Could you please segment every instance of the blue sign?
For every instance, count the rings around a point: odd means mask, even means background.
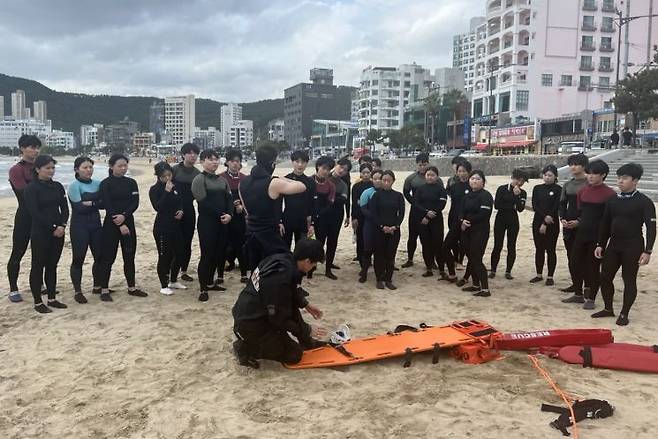
[[[464,118],[463,129],[463,141],[465,145],[470,145],[470,139],[472,122],[471,117],[467,116]]]

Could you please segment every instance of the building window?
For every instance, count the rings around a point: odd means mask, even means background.
[[[613,17],[602,17],[602,23],[601,30],[604,31],[610,32],[614,32]]]
[[[549,87],[552,86],[553,82],[553,75],[551,74],[542,74],[541,79],[541,85]]]
[[[582,35],[581,49],[586,50],[593,50],[594,48],[593,40],[593,36],[589,35],[584,35],[583,37]]]
[[[518,90],[516,96],[516,110],[519,111],[527,111],[529,107],[529,91],[525,90]]]
[[[612,42],[612,38],[610,37],[602,37],[601,40],[601,45],[600,49],[603,50],[613,51]]]
[[[572,75],[562,75],[561,78],[560,82],[560,86],[572,86],[573,79]]]
[[[583,16],[583,21],[582,30],[587,31],[595,31],[596,29],[594,21],[594,16]]]
[[[580,76],[579,84],[579,88],[587,90],[588,89],[591,87],[591,77],[589,76]]]
[[[599,80],[599,88],[605,91],[605,90],[610,88],[610,78],[608,77],[600,77]]]

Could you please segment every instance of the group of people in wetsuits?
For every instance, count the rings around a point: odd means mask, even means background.
[[[381,161],[365,156],[359,160],[359,179],[351,185],[351,160],[318,157],[312,177],[305,174],[310,159],[305,151],[294,151],[291,156],[293,171],[284,177],[273,177],[278,151],[267,146],[259,149],[249,176],[242,173],[242,154],[234,148],[225,153],[226,171],[218,175],[220,156],[216,150],[201,150],[190,142],[181,148],[181,162],[173,166],[161,161],[154,166],[156,181],[149,191],[149,199],[156,214],[152,232],[158,251],[157,271],[162,295],[170,295],[194,279],[188,274],[195,228],[199,235],[200,257],[197,269],[200,302],[209,300],[209,291],[221,291],[225,270],[240,268],[240,281],[247,284],[233,311],[241,361],[247,363],[268,344],[259,339],[271,330],[272,316],[286,309],[276,330],[283,347],[288,343],[284,328],[293,326],[308,347],[314,344],[312,327],[300,323],[299,308],[306,308],[316,318],[322,312],[308,303],[300,282],[303,277],[311,277],[323,261],[325,277],[337,280],[335,258],[340,230],[351,225],[360,269],[358,282],[366,283],[371,265],[374,269],[377,289],[396,289],[393,276],[407,200],[409,204],[407,258],[402,268],[411,267],[419,237],[425,266],[424,277],[431,277],[437,269],[440,281],[452,282],[479,297],[491,296],[488,280],[496,276],[505,237],[507,241],[505,278],[512,279],[519,225],[519,213],[526,209],[525,173],[515,169],[508,184],[498,187],[494,197],[485,189],[486,175],[460,156],[452,160],[454,173],[444,185],[437,168],[430,165],[427,153],[416,156],[417,170],[406,179],[401,193],[393,189],[395,172],[381,169]],[[127,176],[129,158],[118,153],[109,157],[109,175],[101,181],[93,178],[93,160],[84,156],[74,160],[75,179],[66,192],[53,178],[56,162],[51,156],[39,155],[40,140],[34,136],[22,136],[19,144],[23,158],[10,171],[10,182],[18,200],[11,256],[8,265],[11,302],[22,301],[17,284],[20,261],[30,242],[32,250],[30,286],[37,311],[44,313],[67,306],[57,300],[56,275],[69,219],[72,251],[71,276],[77,303],[88,303],[82,287],[82,267],[89,249],[94,259],[92,269],[93,291],[104,301],[112,301],[109,279],[120,244],[129,295],[140,297],[148,296],[135,285],[136,230],[133,214],[139,206],[139,191],[136,181]],[[530,282],[543,282],[543,266],[547,261],[546,285],[554,285],[553,277],[557,263],[556,246],[561,225],[573,285],[563,290],[574,294],[563,302],[582,303],[585,309],[593,309],[599,288],[606,306],[592,317],[612,316],[613,279],[620,266],[624,283],[624,304],[616,323],[628,325],[628,314],[637,294],[636,281],[638,266],[648,263],[655,238],[655,210],[652,201],[635,189],[643,171],[639,164],[626,164],[617,170],[620,195],[603,183],[609,171],[606,163],[577,154],[568,158],[573,177],[561,187],[557,182],[557,168],[548,165],[542,172],[544,182],[533,189],[532,198],[536,275]],[[491,229],[490,220],[495,208],[494,243],[489,270],[485,266],[485,254]],[[262,306],[262,286],[280,291],[271,298],[276,302],[284,293],[285,301]],[[445,234],[443,210],[450,201]],[[456,277],[459,264],[465,269],[462,278]],[[47,305],[42,302],[42,294],[47,294]],[[647,228],[646,242],[641,230]],[[295,252],[289,252],[294,240]]]

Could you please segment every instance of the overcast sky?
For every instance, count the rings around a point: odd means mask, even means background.
[[[110,0],[0,0],[0,73],[37,80],[56,90],[103,94],[164,96],[190,93],[223,101],[247,102],[261,99],[282,97],[284,88],[308,80],[308,70],[314,66],[334,68],[335,84],[357,85],[361,69],[369,65],[396,65],[415,62],[432,69],[451,65],[452,36],[468,30],[469,18],[484,13],[484,0]]]

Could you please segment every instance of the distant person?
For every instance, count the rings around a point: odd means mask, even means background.
[[[351,197],[352,196],[351,216],[352,226],[356,240],[356,251],[357,261],[362,261],[364,249],[364,217],[359,204],[359,201],[364,191],[374,186],[371,179],[372,167],[369,163],[360,164],[360,180],[353,185]]]
[[[617,129],[613,129],[613,132],[610,137],[610,144],[612,149],[617,149],[619,146],[620,137],[618,133]]]
[[[603,259],[601,274],[601,290],[605,306],[603,310],[593,314],[591,318],[611,317],[615,316],[613,309],[614,287],[613,281],[620,266],[624,285],[623,305],[616,323],[621,326],[629,325],[629,312],[637,296],[637,275],[639,267],[646,265],[650,262],[653,247],[656,237],[656,213],[654,203],[645,195],[637,191],[637,185],[643,173],[643,166],[633,163],[622,165],[617,171],[617,179],[620,193],[607,202],[601,223],[598,244],[594,255],[599,259]],[[646,244],[642,234],[643,224],[647,229]]]
[[[359,198],[358,202],[359,210],[363,219],[363,246],[362,257],[360,261],[359,283],[365,283],[367,280],[367,274],[369,269],[372,264],[377,229],[372,214],[369,209],[369,202],[376,191],[381,189],[382,185],[383,170],[379,169],[373,171],[371,175],[372,187],[365,189]],[[356,184],[354,189],[356,191]]]
[[[63,309],[68,307],[56,299],[57,267],[63,249],[65,231],[69,217],[69,210],[65,190],[61,183],[53,181],[56,162],[50,155],[39,155],[34,162],[35,177],[24,190],[25,204],[32,218],[30,236],[31,252],[30,288],[35,302],[35,310],[40,313],[51,313],[53,308]],[[45,278],[48,300],[47,305],[43,304],[41,291],[42,282]]]
[[[378,170],[382,170],[382,162],[380,158],[373,158],[372,162],[373,172]]]
[[[630,131],[629,127],[625,127],[622,133],[623,142],[623,146],[626,148],[630,148],[632,144],[633,137],[633,133]]]
[[[219,175],[227,181],[233,198],[234,214],[231,221],[228,225],[228,247],[226,257],[228,264],[228,269],[232,270],[235,266],[235,259],[237,258],[240,270],[242,284],[247,282],[248,263],[244,248],[246,228],[246,218],[239,192],[239,184],[248,177],[241,172],[242,164],[242,154],[239,149],[229,148],[224,156],[226,160],[225,164],[227,168],[225,172]],[[217,284],[223,283],[224,268],[223,263],[218,268],[218,275]]]
[[[558,210],[562,188],[557,183],[558,170],[554,165],[548,165],[542,170],[543,184],[536,185],[533,189],[532,198],[532,205],[534,213],[532,228],[535,251],[535,258],[536,276],[530,280],[531,284],[543,281],[543,270],[545,259],[547,262],[547,275],[545,285],[550,286],[554,285],[553,277],[555,272],[557,261],[556,246],[559,234],[559,219]]]
[[[314,234],[313,217],[313,205],[316,188],[315,180],[304,173],[309,161],[308,153],[302,150],[297,150],[291,153],[291,158],[293,171],[285,176],[292,181],[298,181],[304,184],[306,188],[305,192],[284,196],[284,207],[282,217],[282,223],[284,231],[284,239],[289,249],[292,245],[293,239],[296,243],[305,238]]]
[[[181,199],[182,206],[184,214],[182,219],[179,223],[181,228],[183,241],[183,252],[180,261],[181,280],[188,282],[195,280],[188,273],[189,264],[191,259],[192,243],[196,226],[196,213],[194,205],[194,198],[191,190],[192,180],[201,173],[195,166],[200,150],[196,144],[192,143],[186,143],[181,148],[180,153],[182,157],[182,161],[173,167],[173,183],[176,187]]]
[[[12,249],[7,266],[7,272],[10,288],[9,298],[11,302],[17,303],[23,300],[18,287],[18,280],[21,262],[29,244],[30,240],[32,218],[24,202],[24,190],[34,178],[34,162],[39,153],[41,146],[41,140],[35,135],[22,135],[18,141],[21,157],[20,161],[11,167],[9,171],[9,182],[19,204],[15,214],[12,236]]]

